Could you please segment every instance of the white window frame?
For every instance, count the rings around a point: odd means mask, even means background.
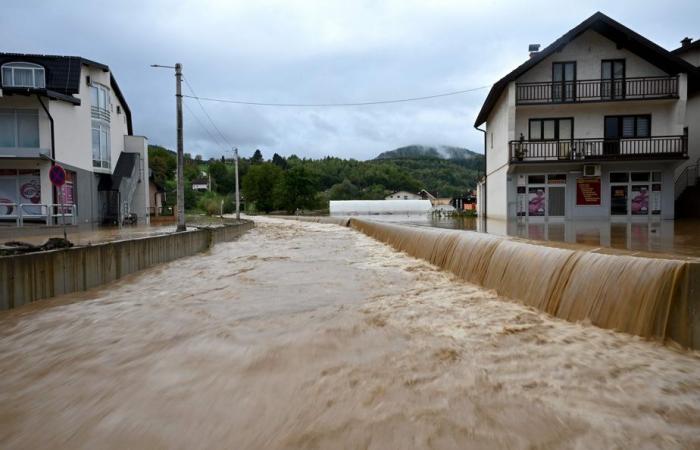
[[[40,148],[41,141],[39,119],[39,114],[38,110],[32,109],[22,109],[4,108],[0,108],[0,112],[4,114],[12,115],[14,120],[13,129],[14,127],[14,145],[9,147],[3,146],[1,148],[27,148],[36,149]],[[20,135],[18,115],[22,114],[36,116],[37,122],[37,126],[36,130],[37,142],[37,146],[21,146],[20,143],[21,142]]]
[[[110,170],[111,166],[111,140],[109,124],[99,120],[92,120],[91,133],[91,149],[92,153],[93,169],[106,170]],[[97,142],[98,158],[95,159],[95,139],[94,132],[97,131]]]
[[[2,86],[6,88],[11,87],[17,87],[41,89],[45,88],[45,68],[37,64],[25,62],[11,62],[2,65],[0,72],[2,75]],[[32,85],[21,85],[15,83],[15,70],[31,70],[32,74]],[[7,75],[9,71],[9,81]]]

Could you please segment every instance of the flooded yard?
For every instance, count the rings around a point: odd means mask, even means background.
[[[257,227],[235,242],[217,245],[207,254],[178,260],[128,277],[103,288],[44,301],[0,315],[0,447],[7,449],[62,448],[203,448],[347,448],[351,449],[428,448],[691,448],[700,446],[700,354],[593,327],[561,321],[462,281],[350,229],[334,225],[256,218]]]

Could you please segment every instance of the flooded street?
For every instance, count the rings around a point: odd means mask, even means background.
[[[211,252],[161,265],[95,290],[35,303],[29,307],[0,313],[0,447],[4,449],[64,448],[235,449],[340,448],[356,449],[465,448],[694,448],[700,447],[700,355],[587,325],[569,323],[498,297],[494,292],[470,285],[419,260],[400,254],[354,230],[334,225],[256,218],[257,227],[235,242],[216,245]]]

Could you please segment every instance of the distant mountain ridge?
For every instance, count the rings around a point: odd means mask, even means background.
[[[394,159],[432,159],[455,160],[467,160],[483,156],[465,148],[450,146],[443,146],[409,145],[379,154],[375,159],[379,160]]]

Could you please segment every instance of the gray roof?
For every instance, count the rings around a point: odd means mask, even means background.
[[[25,62],[37,64],[43,67],[45,71],[46,87],[42,89],[12,88],[3,88],[8,94],[17,93],[37,93],[53,99],[65,101],[75,104],[80,104],[80,100],[72,95],[80,93],[81,81],[81,66],[85,65],[97,68],[104,71],[109,71],[109,66],[77,56],[45,55],[13,53],[0,53],[0,66],[6,63],[15,62]],[[132,126],[131,111],[112,73],[110,71],[110,84],[121,104],[127,119],[128,133],[133,134]]]
[[[510,82],[515,80],[543,60],[569,43],[588,29],[592,29],[616,43],[653,64],[669,74],[688,73],[691,90],[697,89],[700,84],[700,76],[696,68],[684,60],[600,12],[597,12],[584,21],[512,71],[493,85],[473,125],[477,127],[484,123],[503,92]]]

